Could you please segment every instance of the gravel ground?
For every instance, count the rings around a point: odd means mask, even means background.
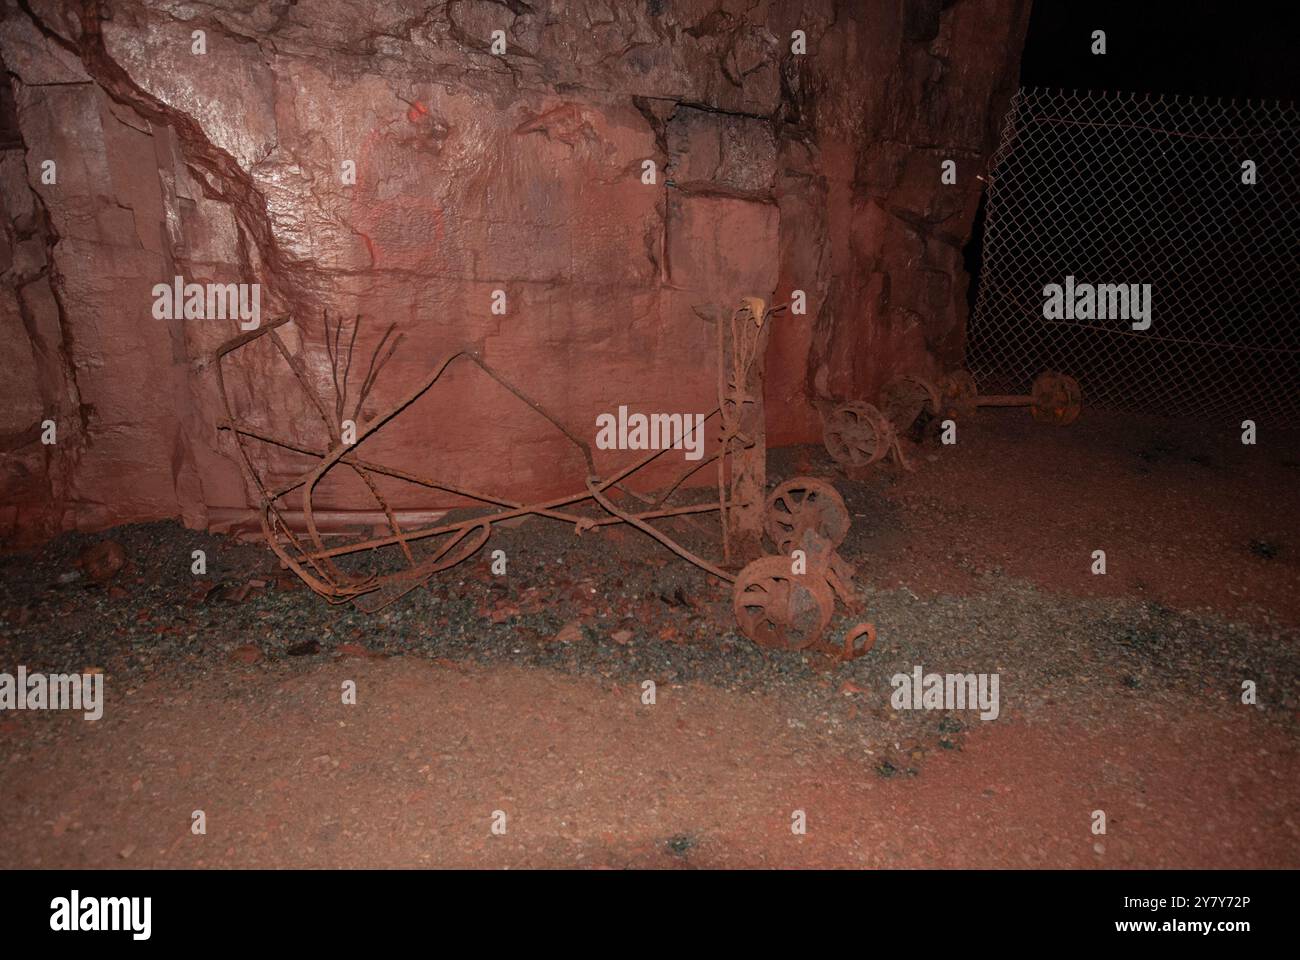
[[[912,449],[915,474],[884,465],[860,483],[838,478],[820,448],[788,448],[770,456],[771,481],[807,474],[834,482],[855,520],[840,552],[855,565],[862,612],[838,608],[827,638],[835,644],[863,618],[875,623],[879,641],[864,657],[841,665],[815,654],[761,652],[735,630],[729,589],[630,527],[575,535],[570,526],[537,518],[495,531],[487,549],[373,616],[316,598],[263,547],[159,522],[60,537],[37,550],[0,556],[0,671],[104,671],[107,711],[99,724],[57,711],[0,715],[0,831],[14,838],[8,862],[35,866],[562,866],[1295,866],[1300,843],[1295,790],[1300,614],[1294,462],[1274,452],[1252,463],[1237,449],[1113,419],[1045,433],[1005,417],[963,427],[964,445]],[[923,672],[999,674],[999,720],[983,724],[972,711],[891,709],[891,676]],[[78,561],[88,547],[113,540],[128,564],[99,584]],[[664,526],[687,547],[712,556],[708,520]],[[490,836],[484,818],[499,806],[515,817],[510,841]],[[198,804],[213,813],[211,835],[194,838],[187,817]],[[1107,547],[1112,573],[1090,576],[1088,554],[1098,540]],[[1103,840],[1090,833],[1088,815],[1102,806],[1115,829]],[[806,808],[815,828],[792,843],[789,816]],[[353,570],[388,569],[392,556],[356,556]],[[339,705],[342,681],[363,690],[358,706]],[[647,678],[658,684],[658,704],[646,707],[639,694]],[[491,550],[507,554],[507,576],[491,573]],[[1242,681],[1256,683],[1258,705],[1241,704]],[[206,573],[191,573],[193,550],[206,551]]]
[[[780,692],[803,699],[814,712],[855,688],[888,694],[890,677],[922,665],[926,672],[1000,673],[1002,714],[1055,716],[1066,702],[1073,720],[1105,713],[1108,698],[1236,700],[1244,678],[1256,681],[1261,709],[1291,723],[1300,698],[1297,630],[1291,626],[1250,624],[1166,608],[1154,600],[1078,597],[1055,593],[995,567],[967,572],[975,590],[964,594],[919,594],[907,586],[881,587],[868,543],[885,532],[898,533],[906,519],[889,497],[894,481],[885,473],[868,484],[838,483],[858,521],[840,551],[861,568],[857,586],[880,638],[870,655],[830,669],[820,658],[795,653],[762,653],[737,632],[730,610],[730,588],[674,557],[636,530],[611,528],[577,538],[565,524],[538,519],[495,532],[488,549],[375,615],[328,604],[297,583],[262,546],[184,529],[171,522],[128,526],[97,535],[66,534],[36,552],[0,558],[0,646],[5,661],[51,672],[98,668],[133,680],[164,677],[178,684],[198,681],[239,647],[255,646],[270,669],[289,669],[360,648],[376,654],[531,666],[622,681],[700,682],[730,690]],[[130,565],[105,585],[78,575],[75,559],[88,545],[110,537],[124,546]],[[789,475],[796,460],[829,477],[825,455],[805,448],[774,456],[773,473]],[[950,747],[956,739],[919,711],[906,720],[915,739]],[[828,638],[836,644],[858,619],[839,607]],[[690,546],[709,549],[701,531],[679,522],[672,532]],[[507,576],[491,575],[489,552],[499,548],[508,556]],[[191,550],[207,552],[206,575],[191,574]]]

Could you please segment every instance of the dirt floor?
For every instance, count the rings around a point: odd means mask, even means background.
[[[949,448],[929,441],[911,451],[914,474],[883,464],[864,482],[839,479],[819,447],[772,452],[773,480],[803,473],[833,480],[855,518],[841,552],[858,567],[857,586],[880,638],[869,655],[838,667],[798,653],[763,655],[735,631],[728,590],[631,528],[585,533],[542,519],[496,532],[489,548],[507,552],[508,575],[493,576],[486,550],[374,617],[324,603],[284,573],[265,548],[158,523],[61,538],[38,551],[0,558],[0,671],[104,671],[107,703],[103,719],[30,711],[0,713],[0,866],[835,866],[1300,867],[1300,496],[1300,453],[1293,438],[1243,447],[1233,432],[1089,413],[1069,429],[1036,426],[1022,411],[984,411]],[[972,710],[893,710],[890,678],[920,666],[927,672],[999,674],[1000,715],[987,722]],[[126,548],[128,568],[101,584],[73,564],[86,545],[111,538]],[[705,535],[680,521],[665,529],[706,550]],[[836,640],[858,619],[841,609],[830,630]],[[189,572],[194,548],[208,552],[206,576]],[[1094,549],[1106,550],[1107,575],[1091,574]],[[1244,680],[1255,683],[1258,703],[1242,704]],[[1092,832],[1096,810],[1106,812],[1105,834]],[[345,682],[355,683],[356,705],[342,702]],[[207,833],[191,832],[202,809]],[[807,833],[790,829],[801,811]]]

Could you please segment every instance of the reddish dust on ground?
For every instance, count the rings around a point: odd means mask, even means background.
[[[641,682],[507,662],[362,656],[352,644],[316,656],[240,663],[215,650],[179,676],[148,678],[109,668],[110,707],[95,724],[69,714],[23,713],[0,719],[1,866],[721,866],[1300,867],[1300,755],[1281,677],[1256,708],[1238,702],[1236,665],[1209,678],[1213,689],[1155,688],[1167,663],[1109,668],[1100,634],[1089,671],[1033,710],[1004,688],[1001,716],[984,724],[967,713],[963,737],[914,746],[915,731],[888,705],[889,686],[853,684],[847,667],[750,691],[660,678],[654,705],[643,704]],[[963,427],[956,449],[927,444],[916,452],[914,475],[886,466],[861,484],[838,482],[864,538],[853,547],[861,581],[877,592],[901,583],[920,597],[909,609],[939,607],[955,593],[997,597],[1004,584],[1031,581],[1047,597],[1090,594],[1141,599],[1256,622],[1273,619],[1272,645],[1294,643],[1297,603],[1295,464],[1277,450],[1196,440],[1172,427],[1088,416],[1066,431],[1043,428],[1011,412]],[[852,668],[854,678],[898,644],[933,655],[938,641],[882,634],[879,645]],[[1107,550],[1108,574],[1090,574],[1091,550]],[[816,450],[776,453],[809,461],[813,472],[825,472]],[[795,810],[807,815],[806,836],[790,830]],[[207,834],[191,833],[191,814],[202,809]],[[356,681],[357,704],[341,703],[347,680]],[[1096,809],[1106,812],[1106,834],[1091,832]],[[505,813],[506,833],[492,834],[494,810]],[[561,642],[518,634],[518,645]],[[1044,648],[1060,641],[1044,626]]]
[[[962,752],[935,757],[918,777],[882,779],[848,737],[778,698],[730,694],[702,686],[660,688],[655,706],[642,705],[639,689],[534,670],[350,658],[278,681],[267,674],[231,668],[225,687],[188,694],[147,686],[101,725],[31,714],[7,725],[10,747],[31,723],[68,723],[67,735],[14,758],[5,766],[6,819],[42,810],[46,819],[5,831],[7,863],[49,866],[1014,866],[1295,866],[1300,859],[1294,786],[1300,773],[1296,749],[1265,723],[1226,707],[1191,717],[1156,716],[1136,702],[1093,729],[1016,722],[987,724],[973,733]],[[335,693],[349,679],[358,683],[358,705],[346,707]],[[1108,813],[1107,835],[1090,833],[1094,809]],[[790,830],[794,811],[805,811],[809,831],[801,837]],[[845,696],[839,729],[851,723],[856,694]],[[191,813],[202,808],[208,833],[191,834]],[[490,831],[497,810],[505,812],[505,835]]]
[[[1244,446],[1230,423],[1207,438],[1205,426],[1088,411],[1070,428],[1045,428],[1020,411],[988,411],[958,428],[958,442],[950,447],[924,446],[920,467],[912,475],[882,470],[873,481],[900,510],[899,521],[866,541],[881,586],[899,584],[935,594],[975,590],[974,578],[994,568],[1052,590],[1074,595],[1146,598],[1176,609],[1210,610],[1257,621],[1265,614],[1291,625],[1300,621],[1300,498],[1294,493],[1300,470],[1293,443]],[[1092,574],[1092,553],[1106,551],[1106,575]]]

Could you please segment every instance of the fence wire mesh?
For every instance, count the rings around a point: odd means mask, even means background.
[[[1295,424],[1300,408],[1300,116],[1293,103],[1021,89],[1013,99],[990,171],[978,296],[969,327],[966,361],[982,393],[1026,393],[1035,375],[1046,368],[1069,373],[1081,381],[1085,405],[1176,416],[1228,417]],[[1046,285],[1067,283],[1082,284],[1151,284],[1151,326],[1139,331],[1123,317],[1045,319]],[[1246,162],[1254,163],[1254,184],[1243,182]]]

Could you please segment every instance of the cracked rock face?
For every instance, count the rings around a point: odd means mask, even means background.
[[[391,323],[404,338],[359,415],[362,421],[411,389],[447,354],[468,347],[591,441],[596,416],[624,404],[643,411],[704,412],[715,406],[714,327],[700,315],[755,294],[778,304],[805,290],[808,315],[777,317],[767,355],[768,443],[814,442],[821,438],[815,400],[873,397],[895,372],[934,373],[961,360],[967,283],[961,263],[994,133],[1016,74],[1029,0],[852,3],[482,0],[442,2],[68,2],[3,0],[0,47],[8,82],[0,92],[0,182],[3,186],[0,319],[7,345],[0,357],[0,539],[18,540],[165,516],[211,526],[256,502],[239,474],[208,356],[239,329],[234,319],[155,320],[153,287],[179,276],[192,283],[259,283],[262,318],[292,315],[282,339],[311,383],[330,397],[324,317],[362,317],[355,354],[366,359]],[[575,490],[586,468],[571,443],[492,381],[470,369],[457,369],[365,444],[367,457],[522,501]],[[313,448],[329,439],[282,357],[264,339],[228,361],[227,380],[239,414],[269,431]],[[260,446],[257,467],[275,481],[303,471],[302,457]],[[395,508],[426,509],[455,504],[416,487],[384,487]],[[319,488],[317,509],[347,509],[359,490],[340,476]],[[942,160],[957,161],[958,184],[940,185]],[[791,53],[792,32],[804,31],[808,53]],[[604,469],[628,457],[617,450],[596,461]],[[494,291],[505,291],[506,313],[492,312]]]

